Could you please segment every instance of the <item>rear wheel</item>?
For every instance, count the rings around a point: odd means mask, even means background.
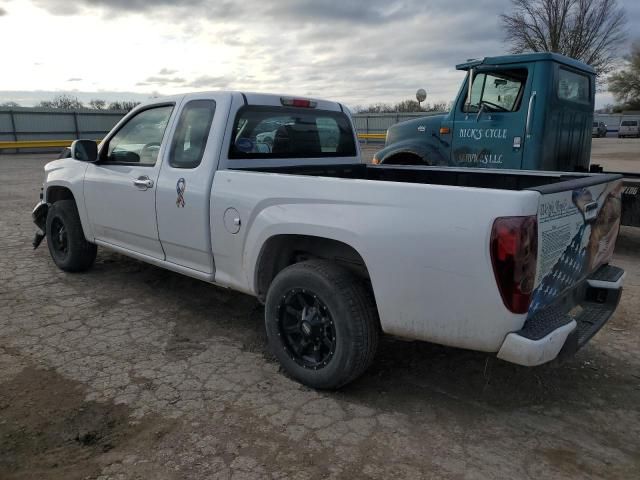
[[[366,370],[373,360],[378,343],[379,327],[376,307],[372,295],[360,279],[346,269],[325,261],[313,260],[295,264],[284,269],[276,277],[268,290],[265,312],[265,324],[270,347],[287,373],[300,382],[310,387],[322,389],[336,389],[354,380]]]
[[[95,260],[97,251],[96,245],[86,241],[76,206],[74,200],[62,200],[52,204],[47,214],[46,227],[46,233],[48,249],[55,264],[64,271],[73,272],[84,271],[91,267]]]

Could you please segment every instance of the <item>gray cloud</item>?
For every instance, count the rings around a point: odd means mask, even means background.
[[[63,15],[76,14],[88,10],[102,9],[108,11],[111,15],[118,14],[148,12],[152,13],[166,9],[177,9],[189,12],[206,9],[207,17],[227,18],[238,17],[244,8],[234,1],[182,0],[178,3],[173,0],[81,0],[73,2],[66,0],[34,0],[34,3],[47,10],[54,15]],[[194,19],[185,17],[185,21]]]
[[[222,89],[226,88],[231,84],[231,80],[227,77],[223,76],[208,76],[204,75],[206,76],[201,76],[189,82],[183,84],[184,87],[195,88],[199,88]]]
[[[133,13],[141,13],[181,26],[181,32],[175,40],[187,42],[192,38],[208,36],[212,45],[229,47],[235,57],[220,70],[215,57],[209,57],[208,64],[217,75],[189,76],[166,67],[137,85],[157,88],[227,88],[261,91],[313,92],[316,96],[333,98],[352,104],[369,103],[381,101],[392,102],[412,97],[419,86],[428,90],[428,101],[448,101],[454,96],[463,75],[453,67],[466,59],[507,53],[498,16],[510,8],[508,0],[449,0],[445,2],[430,0],[279,0],[275,2],[260,0],[229,1],[201,0],[81,0],[34,0],[41,6],[54,14],[90,13],[102,15],[106,18]],[[631,37],[640,33],[640,3],[636,0],[618,0],[626,9]]]
[[[149,85],[153,84],[162,86],[172,84],[182,84],[186,81],[184,78],[180,77],[155,76],[148,77],[144,82],[139,84],[145,85]]]
[[[77,77],[72,77],[67,80],[67,82],[76,82],[81,81],[84,79]]]
[[[8,13],[5,8],[0,7],[0,17],[3,16],[7,15]]]

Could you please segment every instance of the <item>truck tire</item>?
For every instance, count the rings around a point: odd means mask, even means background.
[[[327,261],[311,260],[292,265],[282,270],[273,281],[267,293],[265,312],[265,324],[270,347],[286,372],[302,384],[319,389],[337,389],[356,379],[367,369],[372,362],[377,348],[380,329],[376,307],[372,294],[362,281],[346,269]]]
[[[55,264],[61,269],[68,272],[80,272],[89,269],[96,260],[97,248],[95,244],[86,241],[75,202],[71,200],[63,200],[53,203],[49,208],[46,221],[46,235],[49,252]]]

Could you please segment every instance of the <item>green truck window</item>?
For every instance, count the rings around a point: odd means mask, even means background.
[[[557,89],[559,99],[579,103],[590,104],[590,81],[588,76],[568,70],[564,68],[559,68],[558,82]]]
[[[514,70],[495,72],[479,72],[474,76],[470,104],[463,103],[463,111],[469,113],[477,113],[481,105],[484,105],[485,111],[504,112],[514,112],[518,110],[520,106],[523,91],[526,84],[527,74],[527,69]]]

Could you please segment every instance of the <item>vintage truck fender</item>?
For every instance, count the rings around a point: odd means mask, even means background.
[[[373,163],[378,164],[393,163],[393,157],[398,156],[404,156],[403,161],[398,163],[408,164],[406,156],[414,156],[420,161],[415,164],[434,165],[441,165],[446,164],[448,159],[443,155],[441,151],[432,145],[412,139],[408,139],[391,145],[375,153]]]
[[[393,157],[404,156],[402,163],[406,163],[407,155],[416,157],[421,163],[429,165],[447,165],[449,161],[450,143],[450,135],[441,138],[440,128],[446,117],[442,115],[435,115],[430,117],[424,117],[411,120],[394,125],[388,129],[385,147],[374,155],[374,163],[393,163]]]
[[[45,165],[45,180],[43,185],[44,193],[44,201],[50,204],[57,200],[66,198],[64,191],[70,191],[76,204],[85,237],[90,242],[94,242],[94,235],[84,202],[83,185],[85,173],[88,166],[87,163],[67,158],[55,160]]]

